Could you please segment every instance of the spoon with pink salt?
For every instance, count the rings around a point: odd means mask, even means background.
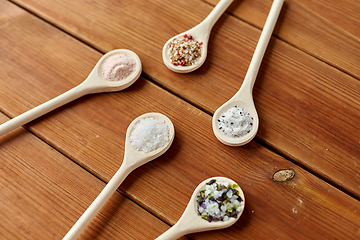
[[[237,93],[229,100],[217,109],[214,114],[212,123],[213,131],[218,140],[223,143],[230,146],[240,146],[249,143],[255,136],[257,134],[259,123],[258,115],[254,103],[252,93],[253,88],[260,66],[279,14],[284,0],[274,0],[266,21],[254,53],[244,80],[241,87]]]
[[[182,236],[193,233],[221,229],[229,227],[235,223],[239,219],[243,212],[245,205],[245,200],[243,192],[241,188],[232,180],[228,178],[224,177],[213,177],[215,178],[210,178],[200,183],[194,191],[188,204],[185,210],[179,220],[169,229],[157,238],[154,240],[174,240],[179,238]],[[209,221],[202,218],[199,214],[198,202],[199,202],[198,198],[200,191],[206,190],[206,186],[214,180],[219,181],[223,183],[228,183],[232,186],[238,191],[238,196],[242,199],[241,206],[238,206],[239,209],[235,217],[230,217],[226,220],[213,221],[209,222]]]
[[[0,125],[0,136],[1,136],[57,108],[85,95],[95,93],[120,91],[132,85],[140,76],[142,70],[142,66],[139,56],[132,51],[124,49],[117,49],[119,50],[114,50],[107,53],[100,59],[86,79],[82,83],[68,91],[34,108]]]
[[[124,159],[121,166],[98,196],[78,220],[64,237],[63,240],[75,240],[82,232],[121,184],[130,173],[137,168],[151,161],[165,153],[170,147],[173,141],[175,134],[174,126],[169,118],[162,114],[158,113],[148,113],[140,116],[133,120],[128,127],[126,134]]]
[[[194,71],[203,65],[206,59],[207,55],[208,47],[208,43],[211,31],[214,25],[220,17],[225,11],[228,7],[234,0],[220,0],[213,10],[210,13],[201,23],[191,29],[186,31],[171,38],[165,43],[162,51],[162,55],[164,63],[169,69],[175,72],[182,73],[188,73]],[[176,51],[183,48],[184,45],[184,50]]]

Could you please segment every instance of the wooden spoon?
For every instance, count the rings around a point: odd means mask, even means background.
[[[170,119],[162,114],[158,113],[148,113],[140,116],[133,120],[129,126],[126,133],[125,150],[124,159],[121,166],[105,187],[98,196],[78,220],[64,237],[63,240],[76,239],[95,216],[97,213],[103,206],[106,202],[118,188],[127,176],[134,170],[144,164],[151,161],[164,153],[168,150],[172,143],[175,135],[174,127]],[[145,152],[134,149],[131,144],[130,137],[133,130],[135,126],[140,120],[140,119],[151,118],[162,120],[167,124],[169,132],[169,139],[165,145],[155,150],[149,152]]]
[[[240,217],[243,212],[245,205],[245,200],[243,192],[240,187],[234,188],[239,191],[239,195],[243,200],[243,205],[241,209],[238,213],[236,218],[229,218],[229,220],[225,221],[208,222],[200,217],[197,212],[197,197],[200,191],[205,189],[207,183],[214,179],[218,181],[227,182],[231,184],[236,184],[233,180],[223,177],[214,177],[206,180],[199,184],[193,193],[191,198],[184,212],[176,224],[169,229],[157,238],[155,240],[166,240],[177,239],[187,234],[206,231],[221,229],[229,227],[235,223]]]
[[[142,69],[141,61],[137,54],[129,50],[123,49],[117,49],[109,52],[102,57],[95,66],[87,78],[81,84],[62,94],[30,110],[0,125],[0,136],[9,132],[51,111],[80,97],[89,94],[103,92],[110,92],[123,90],[133,84],[140,76]],[[101,67],[104,60],[110,56],[119,53],[123,54],[135,60],[136,64],[136,69],[127,77],[119,81],[108,81],[102,77]]]
[[[253,88],[261,63],[278,17],[283,4],[284,0],[274,0],[265,24],[247,72],[240,90],[229,100],[216,110],[213,116],[212,127],[213,125],[213,132],[220,142],[230,146],[240,146],[249,143],[255,136],[258,130],[259,122],[258,115],[254,103],[252,93]],[[235,106],[242,107],[253,117],[253,125],[250,132],[241,137],[230,137],[221,132],[218,126],[218,121],[223,113]]]
[[[213,10],[210,13],[201,23],[191,29],[186,31],[171,38],[165,43],[163,49],[162,53],[164,64],[171,70],[175,72],[182,73],[188,73],[194,71],[200,67],[204,63],[207,56],[208,47],[208,43],[210,35],[211,30],[216,22],[225,11],[228,7],[234,0],[220,0]],[[202,42],[201,53],[201,57],[197,60],[196,64],[189,66],[176,66],[171,63],[169,52],[169,44],[174,38],[178,38],[186,34],[193,37],[193,39],[197,40],[198,42]]]

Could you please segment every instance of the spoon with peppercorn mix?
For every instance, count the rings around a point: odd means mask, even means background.
[[[173,141],[175,134],[174,126],[169,118],[162,114],[153,112],[142,115],[133,120],[128,127],[126,133],[124,158],[122,164],[118,170],[100,193],[64,237],[63,240],[76,240],[82,232],[101,209],[112,195],[119,187],[128,175],[137,168],[151,161],[165,153],[170,147]]]
[[[230,146],[240,146],[249,143],[255,136],[258,130],[259,122],[258,115],[254,103],[252,93],[253,88],[260,66],[279,14],[283,4],[284,0],[274,0],[266,21],[255,50],[247,72],[241,87],[237,93],[229,100],[217,109],[214,114],[212,122],[213,132],[220,142]]]
[[[216,22],[225,11],[228,7],[234,0],[220,0],[213,10],[210,13],[201,23],[191,29],[184,32],[173,37],[167,41],[164,45],[162,53],[164,64],[171,70],[178,73],[188,73],[196,70],[204,63],[207,56],[208,47],[208,43],[210,35],[211,30]]]
[[[185,210],[179,220],[169,229],[157,238],[154,240],[168,240],[177,239],[185,235],[193,233],[221,229],[229,227],[235,223],[239,219],[243,212],[245,205],[245,198],[242,189],[231,179],[224,177],[214,177],[205,180],[197,186],[193,193]],[[209,211],[224,209],[227,217],[217,218],[208,216],[203,212],[208,210],[205,208],[209,208]],[[229,207],[228,203],[232,201],[236,202],[239,206],[232,205],[234,206]],[[216,191],[220,192],[224,192],[222,195],[215,197]]]

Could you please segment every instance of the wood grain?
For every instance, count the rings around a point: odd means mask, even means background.
[[[360,70],[357,65],[360,60],[360,52],[359,48],[360,42],[360,33],[359,29],[360,21],[359,17],[360,7],[357,0],[347,0],[339,2],[335,0],[323,1],[316,1],[306,0],[302,1],[286,0],[284,3],[283,9],[279,19],[279,23],[273,32],[277,37],[311,55],[359,79],[360,79]],[[251,1],[247,0],[234,2],[227,11],[240,19],[258,28],[262,29],[264,24],[272,2],[271,0],[264,1],[260,0]],[[218,1],[216,0],[203,0],[215,6]]]
[[[107,182],[122,163],[126,127],[134,118],[146,112],[156,111],[167,115],[174,123],[176,135],[173,145],[166,154],[133,172],[119,190],[137,204],[158,218],[173,225],[180,216],[197,184],[212,176],[226,176],[238,182],[244,191],[247,205],[243,217],[232,227],[224,230],[190,235],[192,239],[281,239],[353,239],[359,236],[360,222],[358,201],[331,185],[254,141],[242,148],[230,148],[219,143],[211,132],[211,116],[144,78],[140,78],[132,87],[122,92],[91,95],[75,101],[31,123],[27,127],[48,145],[24,131],[11,133],[1,138],[1,146],[15,144],[11,151],[29,164],[27,156],[31,150],[25,143],[32,143],[35,149],[32,153],[36,159],[45,153],[57,160],[63,160],[68,170],[61,164],[47,161],[50,176],[55,175],[68,176],[79,167],[66,158],[70,159],[91,173],[83,172],[84,176],[92,179],[96,176]],[[14,116],[41,102],[49,99],[81,82],[101,55],[87,45],[12,4],[2,0],[0,9],[7,9],[6,18],[11,23],[1,29],[0,35],[7,40],[0,47],[1,57],[0,92],[7,94],[1,95],[1,110],[10,116]],[[113,224],[123,223],[123,217],[131,212],[120,195],[119,219],[101,219],[94,231],[101,231],[105,228],[110,228],[104,239],[114,239],[114,234],[126,232],[126,237],[145,239],[148,230],[154,235],[165,230],[150,225],[156,221],[144,225],[136,218],[120,231],[113,231]],[[73,190],[69,200],[64,196],[54,200],[59,205],[65,200],[91,202],[89,195],[96,188],[89,190],[83,186],[87,181],[78,182],[70,177],[58,180],[60,184],[68,184]],[[293,169],[296,173],[295,178],[288,182],[279,183],[272,180],[273,173],[282,169]],[[270,48],[285,50],[285,55],[291,53],[299,54],[297,50],[276,40]],[[81,212],[80,206],[73,206],[72,211],[63,213],[69,218],[76,219],[73,211]],[[251,34],[260,33],[242,23],[238,23]],[[44,219],[44,212],[38,211],[35,215],[39,222]],[[16,224],[11,233],[20,238],[15,231],[23,227]],[[35,225],[33,231],[44,232],[43,226]],[[34,160],[32,168],[46,167]],[[145,75],[162,70],[160,66],[157,70],[145,70]],[[286,82],[282,77],[284,73],[275,70],[273,76],[280,74],[281,81]],[[44,191],[55,187],[50,180]],[[149,67],[151,64],[145,56],[143,65]],[[12,199],[2,195],[7,203]],[[38,200],[28,200],[36,206]],[[188,84],[181,87],[179,91],[188,88]],[[301,60],[313,61],[310,56]],[[62,224],[72,225],[68,219]],[[282,51],[277,50],[275,56],[281,55]],[[229,17],[234,24],[239,21]],[[166,76],[172,76],[167,72],[162,72]],[[11,173],[12,167],[5,171]],[[32,139],[24,141],[30,135]],[[13,229],[7,225],[5,229]],[[102,187],[103,183],[96,181]],[[61,228],[51,225],[55,229]],[[25,172],[26,176],[32,173]]]
[[[33,135],[23,129],[18,129],[0,139],[0,161],[1,165],[0,174],[0,218],[0,235],[1,239],[61,239],[96,197],[104,187],[104,183]],[[155,238],[167,229],[167,225],[128,199],[116,192],[78,239],[140,239]],[[8,119],[0,115],[1,122]]]
[[[360,179],[357,173],[360,171],[359,127],[357,123],[360,116],[359,106],[360,102],[359,95],[358,67],[360,43],[354,27],[340,27],[352,21],[352,25],[357,26],[358,19],[354,18],[351,6],[358,7],[356,2],[346,1],[344,12],[339,13],[334,0],[328,7],[336,17],[331,17],[327,14],[320,13],[322,3],[313,3],[306,1],[300,3],[289,0],[285,4],[274,33],[280,38],[271,40],[254,89],[255,104],[258,109],[260,118],[260,127],[257,139],[292,161],[317,175],[360,200]],[[239,89],[260,34],[259,30],[251,25],[262,27],[272,1],[235,1],[229,10],[235,17],[225,14],[214,27],[210,39],[210,50],[206,63],[196,72],[189,74],[178,74],[168,71],[161,60],[161,48],[168,38],[197,24],[211,11],[212,6],[200,1],[184,1],[169,3],[162,1],[129,1],[86,4],[86,1],[73,1],[69,3],[62,1],[25,1],[17,0],[16,2],[99,50],[108,51],[114,48],[129,48],[139,53],[143,63],[145,75],[164,88],[179,96],[183,99],[211,114]],[[154,12],[162,13],[161,18],[157,17]],[[333,24],[336,18],[343,20]]]

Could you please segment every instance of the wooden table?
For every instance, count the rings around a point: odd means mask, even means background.
[[[204,19],[216,4],[218,0],[147,1],[117,0],[97,1],[0,0],[0,123],[4,122],[74,87],[84,80],[102,55],[113,49],[130,49],[138,54],[143,64],[143,74],[134,85],[124,91],[89,95],[72,102],[20,128],[0,137],[0,239],[61,239],[100,192],[122,163],[126,130],[131,121],[143,113],[158,112],[167,115],[175,125],[176,136],[171,148],[162,156],[132,172],[82,234],[80,239],[154,239],[173,225],[179,219],[195,187],[209,177],[224,176],[235,180],[244,191],[246,202],[244,213],[236,224],[228,229],[185,235],[182,239],[360,239],[360,17],[360,2],[356,0],[300,0],[286,0],[268,47],[256,81],[253,93],[260,120],[259,132],[253,141],[243,147],[230,147],[218,142],[211,129],[212,114],[240,88],[272,2],[271,0],[235,0],[214,27],[210,37],[208,58],[203,66],[193,73],[179,74],[168,70],[162,62],[161,51],[164,43],[172,36],[194,26]],[[280,170],[293,170],[296,176],[288,181],[275,181],[272,176]]]

